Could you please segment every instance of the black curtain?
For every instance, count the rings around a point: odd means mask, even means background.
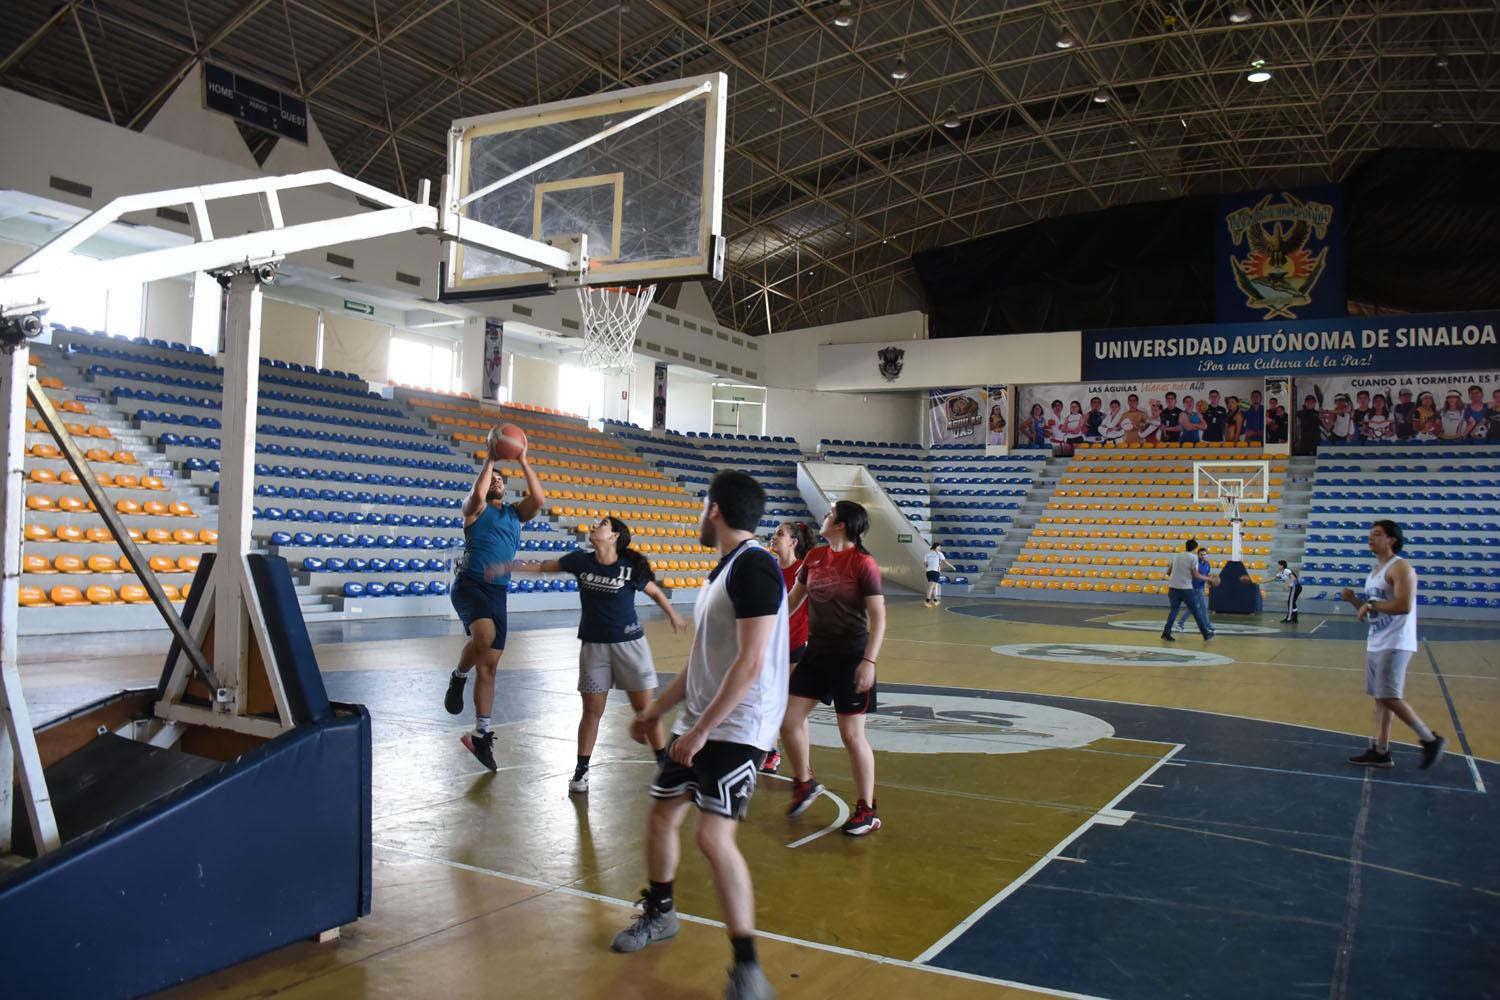
[[[925,290],[934,338],[1089,328],[1114,328],[1214,322],[1216,198],[1202,197],[1133,205],[1046,221],[966,243],[919,253],[912,262]],[[1386,150],[1372,157],[1345,181],[1346,286],[1348,297],[1365,311],[1429,312],[1500,307],[1500,150]]]

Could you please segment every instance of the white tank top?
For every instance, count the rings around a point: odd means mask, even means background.
[[[730,556],[711,583],[699,590],[694,610],[695,630],[689,656],[683,706],[672,732],[681,736],[697,722],[717,694],[738,655],[737,619],[727,586],[736,562],[758,549],[761,553],[751,558],[771,558],[759,542],[751,538]],[[788,611],[784,594],[774,627],[763,654],[762,669],[740,704],[709,734],[709,740],[745,744],[767,751],[774,746],[789,698],[789,642]]]
[[[1371,651],[1401,650],[1414,652],[1418,649],[1417,636],[1417,583],[1414,571],[1411,597],[1412,605],[1410,613],[1394,615],[1372,611],[1367,619],[1369,626],[1367,649]],[[1394,556],[1385,563],[1372,569],[1365,582],[1364,592],[1367,601],[1387,601],[1394,597],[1394,587],[1389,577],[1389,571],[1402,557]]]

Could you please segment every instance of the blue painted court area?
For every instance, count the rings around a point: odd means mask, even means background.
[[[976,692],[973,696],[1032,701],[1087,712],[1112,723],[1119,737],[1180,742],[1185,748],[1117,805],[1131,816],[1119,826],[1097,823],[930,960],[948,969],[1091,995],[1127,998],[1194,997],[1487,997],[1496,995],[1500,964],[1500,856],[1483,845],[1500,820],[1494,798],[1477,790],[1466,760],[1453,754],[1430,772],[1417,772],[1415,749],[1397,747],[1397,770],[1365,774],[1343,762],[1363,745],[1359,737],[1203,713],[1040,696]],[[1485,785],[1500,788],[1500,766],[1475,762]]]

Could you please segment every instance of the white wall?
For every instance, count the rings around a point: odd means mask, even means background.
[[[770,388],[767,394],[767,434],[774,436],[792,436],[806,450],[814,450],[822,438],[838,438],[918,444],[923,414],[921,394],[903,393],[880,393],[862,394]]]
[[[558,383],[560,368],[556,364],[520,355],[514,355],[510,393],[510,401],[550,408],[557,408],[558,398]]]
[[[317,364],[319,317],[318,310],[270,298],[263,297],[260,356],[308,365]],[[324,367],[340,370],[351,370],[325,360]],[[353,332],[357,334],[365,328],[356,326]]]
[[[144,292],[142,333],[147,337],[164,339],[177,342],[188,342],[192,316],[192,283],[187,279],[168,279],[146,284]]]
[[[707,432],[711,430],[712,382],[693,379],[670,372],[668,380],[666,425],[670,430]],[[649,416],[643,426],[650,427]]]
[[[822,345],[817,348],[816,384],[819,389],[886,391],[894,389],[919,389],[1016,383],[1079,382],[1081,369],[1081,332],[1065,332],[940,339],[889,344],[905,350],[901,372],[895,380],[887,380],[880,374],[878,353],[884,343]]]
[[[773,334],[758,339],[765,347],[768,370],[762,380],[765,384],[789,388],[812,389],[818,387],[817,368],[810,362],[821,345],[837,344],[894,343],[924,339],[926,335],[926,315],[915,311],[863,320],[832,324]]]
[[[323,366],[332,370],[352,372],[370,382],[383,385],[387,379],[391,327],[350,317],[324,313]]]

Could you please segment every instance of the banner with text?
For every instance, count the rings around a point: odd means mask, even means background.
[[[1127,446],[1144,442],[1259,441],[1263,436],[1265,415],[1262,379],[1239,379],[1121,382],[1021,386],[1017,389],[1017,448],[1050,448],[1055,455],[1071,455],[1077,443],[1115,441]]]
[[[1463,313],[1342,318],[1325,320],[1186,326],[1124,330],[1083,330],[1082,376],[1087,380],[1134,378],[1168,378],[1342,372],[1378,372],[1457,371],[1488,368],[1496,357],[1500,310]]]
[[[1342,189],[1336,185],[1290,191],[1260,192],[1220,196],[1218,204],[1215,246],[1216,317],[1220,323],[1343,316],[1346,312]]]
[[[503,352],[503,321],[485,318],[483,398],[502,402],[501,393],[504,377]]]
[[[932,445],[967,444],[978,447],[984,445],[984,426],[987,395],[985,387],[957,390],[931,390],[929,394],[928,421]]]
[[[1404,444],[1434,443],[1447,445],[1480,441],[1500,444],[1500,371],[1384,376],[1353,376],[1297,380],[1298,402],[1293,423],[1293,453],[1313,455],[1321,444],[1399,443]]]
[[[1009,426],[1011,419],[1008,386],[992,386],[986,387],[987,400],[985,445],[988,454],[1003,454],[1009,451]]]

